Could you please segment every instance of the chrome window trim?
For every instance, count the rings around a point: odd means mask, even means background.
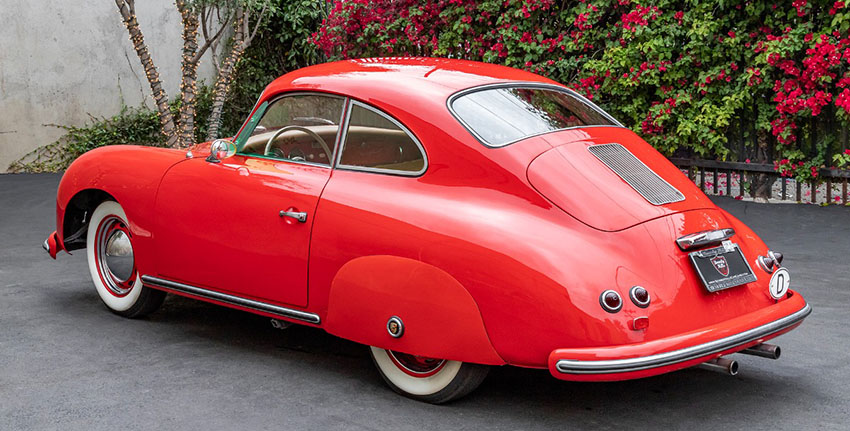
[[[447,108],[455,119],[471,134],[483,145],[489,148],[502,148],[530,138],[547,134],[568,130],[602,127],[613,127],[626,128],[625,126],[591,101],[575,91],[563,86],[551,84],[523,81],[516,82],[506,82],[476,86],[459,91],[451,95],[447,100]],[[589,125],[569,127],[555,130],[551,130],[525,136],[501,145],[492,145],[477,133],[457,114],[452,105],[456,99],[472,93],[499,88],[531,88],[558,91],[569,95],[588,105],[595,111],[613,123],[612,125]]]
[[[342,139],[339,146],[339,156],[335,168],[342,170],[373,173],[409,177],[418,177],[422,175],[427,171],[429,164],[427,153],[424,147],[416,136],[404,125],[390,115],[379,109],[354,99],[350,99],[348,106]],[[404,171],[381,168],[374,168],[351,165],[346,165],[341,163],[341,157],[344,150],[349,126],[352,108],[356,105],[375,113],[391,122],[401,129],[415,144],[418,148],[423,157],[423,168],[418,171]]]
[[[765,324],[724,338],[677,350],[641,357],[613,360],[579,360],[561,359],[556,362],[556,368],[560,373],[569,374],[610,374],[631,372],[661,367],[688,361],[724,351],[759,339],[790,327],[800,322],[811,313],[812,309],[809,304],[805,304],[803,308],[787,316]]]
[[[316,96],[334,98],[343,100],[343,105],[341,110],[339,127],[334,142],[335,143],[334,152],[331,156],[328,164],[324,164],[315,162],[289,160],[263,155],[241,153],[241,148],[237,148],[236,154],[245,157],[257,158],[295,164],[327,168],[332,169],[341,138],[343,127],[343,120],[346,116],[349,98],[341,95],[316,91],[296,91],[294,92],[282,93],[266,101],[266,106],[261,115],[265,116],[265,111],[276,102],[284,98],[296,96]],[[238,142],[239,136],[244,131],[240,129],[240,131],[235,137],[234,141]],[[251,114],[243,125],[243,129],[253,116]],[[244,133],[252,133],[256,126],[249,131],[245,129]],[[256,113],[252,109],[252,114]]]
[[[262,91],[261,93],[242,125],[233,137],[233,141],[234,143],[238,142],[238,138],[246,127],[250,122],[256,112],[262,103]],[[238,147],[237,150],[238,153]]]
[[[333,165],[334,169],[338,168],[348,129],[350,118],[350,113],[352,105],[354,101],[348,97],[345,107],[343,115],[344,117],[341,123],[340,135],[339,140],[334,156],[335,156]]]
[[[338,164],[342,151],[341,152],[345,134],[347,132],[349,113],[352,101],[350,97],[345,97],[345,102],[344,102],[339,125],[339,130],[335,144],[333,155],[330,165],[332,169],[336,168]]]
[[[287,318],[306,322],[318,325],[322,322],[318,314],[293,309],[224,293],[210,290],[186,284],[163,279],[146,275],[141,275],[142,283],[191,294],[197,296],[247,308]]]

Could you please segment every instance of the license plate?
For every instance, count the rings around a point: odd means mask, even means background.
[[[690,258],[706,289],[710,292],[714,292],[744,284],[756,281],[757,279],[738,246],[730,241],[725,241],[722,246],[688,253]]]

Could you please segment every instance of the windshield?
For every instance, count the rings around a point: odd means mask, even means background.
[[[451,103],[451,109],[457,118],[486,145],[493,147],[501,147],[530,136],[568,128],[594,125],[607,126],[620,126],[615,120],[582,98],[564,91],[552,88],[526,87],[498,87],[469,92],[454,99]]]

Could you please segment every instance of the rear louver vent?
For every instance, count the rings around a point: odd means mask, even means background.
[[[597,158],[606,165],[648,201],[656,206],[685,200],[684,195],[651,170],[628,150],[620,144],[603,144],[589,146],[588,150]]]

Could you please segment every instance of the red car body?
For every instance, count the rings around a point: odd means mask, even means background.
[[[497,149],[484,145],[452,114],[448,101],[459,92],[480,86],[510,84],[564,86],[529,72],[468,61],[429,59],[381,59],[336,62],[301,69],[276,79],[264,90],[257,105],[293,91],[327,93],[364,103],[397,119],[419,140],[427,157],[427,168],[419,175],[403,176],[294,163],[237,154],[216,163],[208,163],[209,143],[191,147],[192,158],[183,150],[114,145],[92,151],[76,160],[63,176],[57,195],[57,229],[45,246],[53,257],[71,243],[95,202],[111,197],[125,209],[133,242],[136,269],[147,286],[321,329],[354,342],[410,354],[480,364],[548,368],[554,377],[566,380],[620,380],[651,376],[691,366],[759,344],[796,327],[811,310],[800,294],[790,290],[777,300],[768,293],[769,271],[753,263],[770,251],[753,231],[716,205],[662,155],[626,127],[573,127],[531,136]],[[758,280],[715,292],[707,291],[677,239],[689,234],[733,228],[732,242],[739,247]],[[588,146],[618,143],[683,195],[683,201],[654,205],[588,151]],[[624,297],[621,310],[611,313],[600,306],[600,294],[609,289]],[[652,303],[645,309],[628,300],[631,286],[645,286]],[[404,321],[404,336],[388,335],[387,320],[394,315]],[[305,224],[277,215],[282,209],[308,213]]]

